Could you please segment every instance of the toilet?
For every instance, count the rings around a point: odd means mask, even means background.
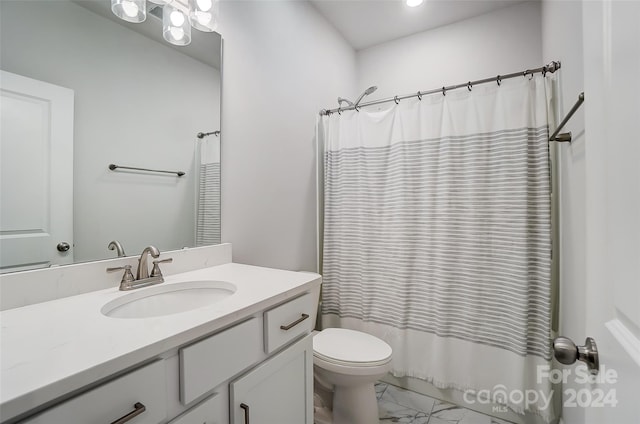
[[[363,332],[339,328],[329,328],[314,334],[313,340],[314,386],[314,420],[315,424],[366,424],[379,423],[378,412],[374,383],[388,372],[391,367],[392,349],[387,343],[378,338]]]

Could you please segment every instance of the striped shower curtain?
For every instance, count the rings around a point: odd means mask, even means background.
[[[196,142],[200,145],[196,150],[196,159],[195,164],[199,167],[197,189],[196,246],[203,246],[221,243],[221,221],[220,216],[221,212],[220,161],[220,139],[216,136],[210,136]]]
[[[538,378],[537,367],[550,364],[550,285],[551,261],[550,172],[548,144],[548,96],[545,80],[541,75],[489,84],[401,102],[381,111],[359,110],[323,116],[318,126],[324,140],[324,221],[322,318],[324,327],[342,327],[361,330],[382,338],[393,347],[392,374],[426,380],[440,388],[451,388],[507,406],[518,413],[531,412],[550,420],[554,415],[549,381]]]

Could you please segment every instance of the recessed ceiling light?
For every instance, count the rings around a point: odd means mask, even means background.
[[[423,0],[406,0],[406,2],[407,6],[412,7],[416,7],[420,5],[425,1]]]

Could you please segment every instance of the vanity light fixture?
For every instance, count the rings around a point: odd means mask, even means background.
[[[420,5],[425,1],[423,0],[406,0],[406,2],[407,6],[412,7],[416,7]]]
[[[191,41],[191,28],[206,32],[212,32],[216,30],[218,22],[219,0],[148,0],[152,3],[162,6],[163,36],[165,40],[175,45],[182,46],[188,45]],[[128,22],[137,23],[143,22],[146,18],[147,11],[146,0],[111,0],[111,8],[113,13],[120,18]],[[160,15],[154,11],[149,12],[157,16]]]

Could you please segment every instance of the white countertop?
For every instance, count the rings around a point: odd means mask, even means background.
[[[206,280],[218,280],[230,282],[237,286],[237,291],[231,296],[212,305],[181,313],[144,319],[123,319],[104,316],[100,310],[105,303],[132,292],[119,291],[117,287],[8,310],[0,312],[0,417],[3,421],[19,415],[47,402],[170,350],[319,285],[321,280],[318,274],[287,271],[231,263],[165,277],[164,285],[183,281]]]

